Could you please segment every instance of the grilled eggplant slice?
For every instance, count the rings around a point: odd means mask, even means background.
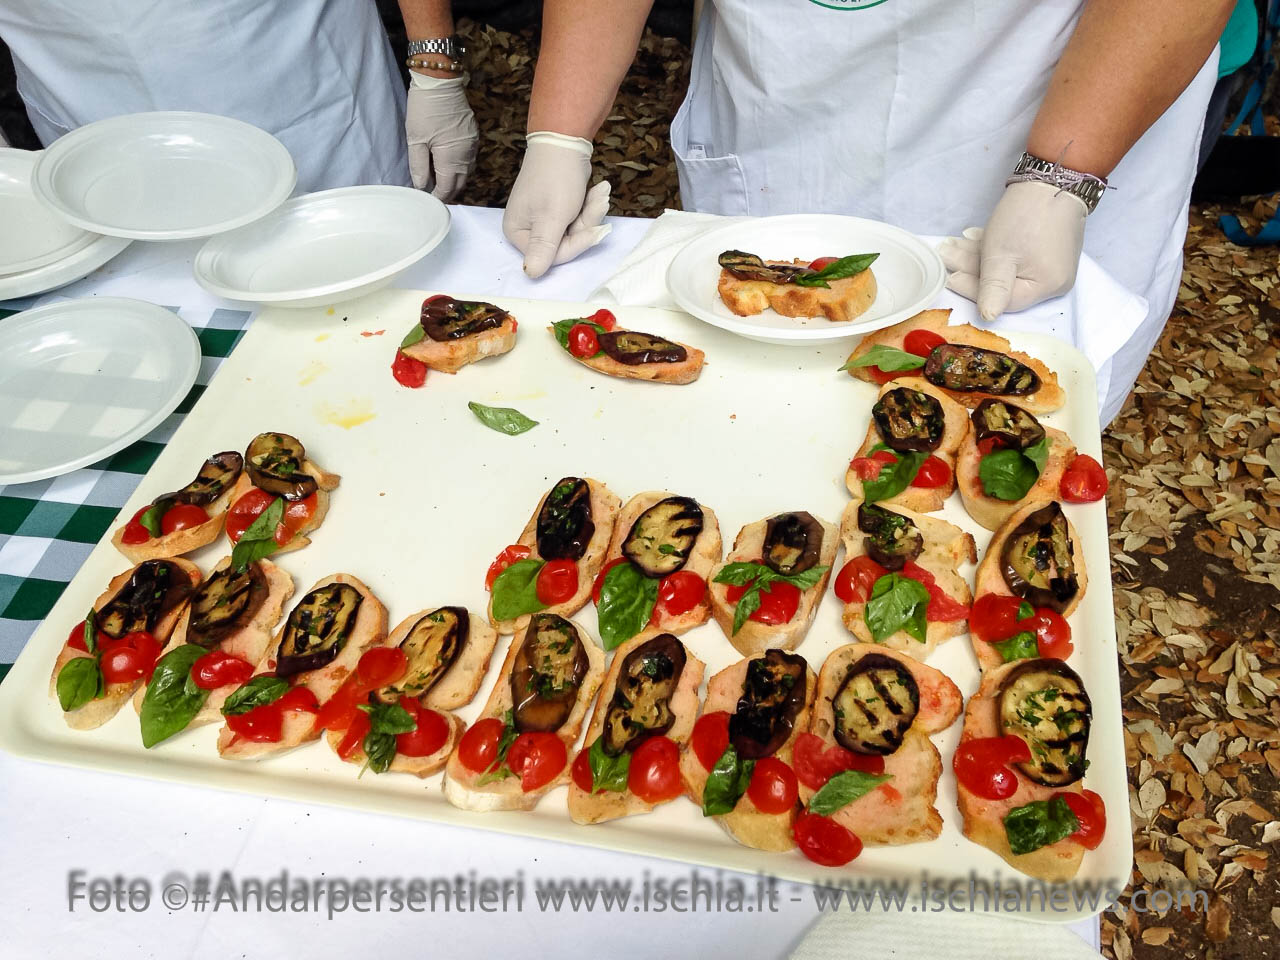
[[[1071,784],[1082,778],[1086,768],[1085,757],[1091,724],[1091,703],[1080,677],[1065,662],[1055,659],[1034,659],[1018,665],[1005,677],[998,695],[998,714],[1002,732],[1018,736],[1026,741],[1031,752],[1031,761],[1015,765],[1029,778],[1042,785],[1059,787]]]
[[[237,451],[224,451],[208,458],[201,467],[195,479],[181,489],[156,500],[157,505],[166,500],[169,504],[182,503],[205,506],[214,502],[232,487],[242,472],[244,463],[243,457]]]
[[[888,571],[900,571],[907,561],[917,559],[924,547],[923,535],[914,522],[903,515],[874,504],[862,503],[858,509],[858,528],[867,535],[864,539],[864,550],[869,557]]]
[[[303,500],[317,491],[317,480],[304,472],[305,450],[299,439],[286,434],[268,432],[257,435],[249,446],[245,458],[247,471],[254,485],[267,492],[283,497],[289,501]]]
[[[258,563],[251,563],[239,571],[230,565],[214,572],[195,592],[191,600],[186,642],[212,648],[224,637],[249,623],[268,596],[269,587]]]
[[[996,399],[988,398],[979,403],[970,416],[978,443],[990,438],[998,438],[1004,447],[1022,451],[1045,439],[1045,429],[1031,413],[1018,406]]]
[[[809,512],[800,511],[776,515],[767,521],[761,561],[775,572],[787,576],[802,573],[812,568],[820,559],[824,533],[822,526]]]
[[[689,357],[687,351],[682,345],[657,336],[637,331],[619,330],[598,335],[599,345],[606,355],[621,364],[632,366],[649,363],[682,363]]]
[[[420,323],[429,339],[438,342],[448,342],[501,326],[510,316],[507,312],[492,304],[484,302],[463,301],[447,296],[436,296],[424,301],[421,312]]]
[[[816,272],[806,265],[796,264],[766,264],[759,256],[741,251],[731,250],[719,254],[718,261],[719,265],[737,279],[744,281],[763,281],[780,284],[790,283],[798,276]]]
[[[745,684],[735,712],[729,719],[729,739],[739,756],[744,759],[757,759],[772,755],[786,743],[792,732],[795,718],[806,702],[808,676],[806,662],[801,656],[778,649],[768,649],[763,656],[752,659],[747,667]]]
[[[637,518],[622,545],[622,554],[634,563],[647,577],[658,578],[668,576],[684,567],[703,528],[704,518],[702,509],[695,499],[676,496],[660,500],[646,510]]]
[[[426,694],[437,684],[456,662],[468,638],[470,629],[469,614],[465,607],[447,606],[431,611],[418,620],[399,644],[399,649],[405,653],[408,661],[404,678],[394,685],[382,688],[371,695],[371,699],[390,704],[398,703],[401,696],[420,698]]]
[[[969,345],[945,343],[932,350],[922,370],[923,378],[936,386],[957,392],[979,392],[997,395],[1019,396],[1031,394],[1040,389],[1041,379],[1033,369],[1003,353]]]
[[[151,632],[162,617],[189,596],[193,589],[189,577],[168,560],[150,560],[138,565],[125,585],[95,614],[96,629],[115,639],[140,631]]]
[[[628,654],[620,669],[614,693],[605,716],[602,733],[602,751],[611,756],[617,756],[625,751],[633,751],[646,740],[667,733],[676,719],[669,703],[678,685],[688,657],[683,644],[671,634],[661,634],[638,646]]]
[[[834,736],[839,744],[856,753],[885,756],[894,753],[902,744],[905,734],[915,721],[919,708],[919,688],[912,673],[899,660],[886,655],[872,653],[851,664],[844,680],[833,696]]]
[[[337,582],[310,591],[289,615],[277,656],[276,676],[287,677],[326,666],[336,658],[345,644],[363,600],[363,595],[351,585]]]
[[[1058,502],[1054,501],[1028,515],[1006,539],[1001,555],[1001,567],[1004,580],[1011,592],[1036,606],[1045,606],[1062,614],[1078,594],[1079,583],[1074,567],[1073,544],[1066,518]]]
[[[940,402],[928,393],[903,386],[888,391],[876,401],[872,409],[873,419],[885,445],[893,450],[901,452],[930,451],[939,448],[945,429],[945,415]]]
[[[554,732],[564,724],[573,710],[581,684],[589,669],[589,659],[576,627],[569,621],[555,614],[539,613],[533,615],[524,640],[514,660],[510,680],[512,696],[514,726],[520,732]]]
[[[595,530],[592,514],[590,485],[584,480],[574,477],[566,477],[559,480],[544,500],[536,522],[537,553],[545,560],[566,559],[576,561],[583,556]]]

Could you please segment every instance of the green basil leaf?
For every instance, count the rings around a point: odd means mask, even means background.
[[[289,689],[289,683],[281,678],[258,674],[232,693],[223,704],[220,712],[225,716],[242,715],[257,707],[269,704],[283,696]]]
[[[84,622],[83,639],[87,652],[95,655],[98,651],[98,646],[96,632],[96,616],[95,611],[91,608],[86,617]]]
[[[1081,825],[1062,796],[1056,794],[1050,801],[1033,801],[1010,811],[1003,819],[1011,851],[1015,854],[1025,854],[1059,841],[1076,832]]]
[[[492,407],[475,402],[469,402],[468,407],[483,424],[496,431],[511,436],[519,435],[537,426],[539,422],[531,419],[516,409],[507,407]]]
[[[926,364],[926,358],[917,355],[901,349],[881,344],[875,344],[866,353],[851,359],[838,369],[845,370],[864,367],[874,366],[885,372],[898,372],[920,368]]]
[[[147,531],[153,537],[159,537],[162,532],[161,522],[162,516],[161,504],[157,502],[152,504],[143,512],[139,518],[139,522]]]
[[[400,350],[413,345],[424,339],[425,335],[425,329],[419,322],[407,332],[400,344]]]
[[[1011,502],[1023,499],[1039,477],[1039,471],[1034,463],[1020,451],[1009,449],[1000,449],[984,455],[979,462],[979,476],[984,492],[987,496]]]
[[[503,716],[504,728],[503,734],[499,742],[494,763],[489,769],[478,778],[476,786],[480,786],[492,781],[504,779],[514,775],[505,764],[507,754],[511,746],[519,736],[519,732],[514,725],[514,713],[509,708]]]
[[[1031,658],[1039,656],[1036,634],[1029,631],[1022,631],[1002,641],[997,642],[992,645],[1001,655],[1003,661],[1007,663],[1015,660]]]
[[[252,563],[273,554],[280,546],[275,539],[275,532],[284,515],[285,503],[283,497],[276,497],[248,527],[234,546],[231,558],[231,565],[237,571],[243,571]]]
[[[364,769],[370,769],[376,774],[381,774],[388,769],[396,754],[396,740],[394,734],[372,731],[364,737],[362,744],[366,757]]]
[[[208,652],[203,647],[193,644],[183,644],[161,657],[146,688],[140,712],[140,726],[143,745],[148,748],[184,730],[205,704],[209,692],[194,685],[191,674],[194,663]]]
[[[1031,617],[1036,613],[1034,608],[1028,601],[1022,600],[1018,608],[1017,615],[1017,620],[1021,621]]]
[[[897,462],[884,464],[875,478],[863,482],[864,502],[871,503],[888,499],[897,495],[907,488],[915,478],[922,464],[928,456],[926,452],[913,451],[895,454],[898,458]]]
[[[739,599],[736,606],[732,630],[732,635],[736,635],[749,619],[752,614],[758,610],[762,602],[761,592],[762,588],[758,582],[746,589]]]
[[[731,812],[748,787],[755,764],[755,760],[741,760],[734,747],[730,744],[715,764],[709,775],[704,788],[703,809],[704,816],[712,816]]]
[[[1048,435],[1040,439],[1037,443],[1030,446],[1022,451],[1023,455],[1029,459],[1035,466],[1037,471],[1037,475],[1043,472],[1048,459],[1049,449]]]
[[[603,737],[598,737],[591,745],[588,756],[592,779],[592,794],[602,791],[624,791],[627,787],[627,783],[631,754],[625,751],[615,757],[610,756],[603,751]]]
[[[798,574],[786,575],[777,575],[777,579],[787,582],[802,590],[806,590],[816,586],[828,569],[829,565],[816,565]]]
[[[812,797],[809,806],[809,811],[825,816],[829,816],[868,793],[882,783],[892,779],[892,775],[876,775],[854,770],[846,770],[834,775]]]
[[[537,598],[536,583],[538,574],[546,561],[530,557],[518,560],[510,565],[495,578],[492,589],[492,614],[496,621],[508,621],[523,615],[541,611],[547,607]]]
[[[798,276],[791,282],[803,287],[815,287],[830,288],[827,281],[843,279],[865,271],[878,257],[880,253],[867,253],[847,256],[837,259],[816,273]]]
[[[380,703],[375,705],[369,704],[358,704],[357,708],[367,713],[370,718],[370,729],[372,733],[379,734],[395,735],[412,732],[417,728],[416,718],[398,704],[386,704]]]
[[[640,632],[648,623],[657,599],[659,581],[645,575],[635,564],[628,562],[613,566],[606,574],[600,590],[600,599],[597,610],[600,637],[605,650],[612,650]]]
[[[68,661],[59,671],[56,682],[56,691],[60,705],[66,713],[78,708],[101,696],[104,689],[104,682],[98,662],[95,657],[77,657]]]
[[[598,335],[607,332],[603,326],[582,318],[567,318],[553,323],[552,327],[554,335],[561,346],[567,351],[569,347],[569,332],[575,325],[584,324],[594,329]],[[599,356],[602,350],[592,356]]]
[[[760,563],[737,561],[726,563],[716,576],[714,582],[727,584],[735,586],[745,586],[761,579],[767,581],[777,575],[771,569]]]
[[[929,593],[926,587],[918,581],[896,573],[890,573],[876,580],[864,609],[864,618],[875,642],[881,642],[901,629],[923,644],[926,640],[927,623],[926,616],[929,599]]]

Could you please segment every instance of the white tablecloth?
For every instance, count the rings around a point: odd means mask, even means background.
[[[321,905],[319,913],[167,909],[159,903],[163,878],[175,871],[190,878],[203,872],[269,879],[286,870],[292,877],[371,878],[462,876],[544,878],[633,878],[638,890],[645,878],[687,879],[693,869],[665,861],[445,826],[48,766],[0,755],[0,944],[3,957],[157,957],[162,958],[428,956],[460,960],[472,957],[784,957],[818,916],[807,888],[783,884],[777,913],[607,911],[542,913],[529,893],[520,912],[360,913],[350,909],[331,920]],[[649,221],[615,218],[612,236],[595,249],[535,282],[523,276],[519,255],[502,240],[498,210],[455,207],[453,231],[437,250],[401,277],[397,286],[564,300],[584,299],[639,241]],[[137,244],[95,274],[51,296],[119,295],[184,306],[222,305],[195,285],[189,267],[199,242]],[[150,909],[94,912],[82,899],[68,909],[68,874],[79,869],[88,878],[145,877],[152,884]],[[1075,925],[1084,940],[1097,946],[1097,921]],[[911,945],[911,916],[902,916],[903,947]],[[698,874],[714,882],[718,872],[702,869]]]

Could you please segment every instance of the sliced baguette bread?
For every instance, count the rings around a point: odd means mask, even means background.
[[[516,344],[518,323],[514,317],[507,316],[500,326],[453,340],[437,341],[427,337],[400,349],[404,354],[423,363],[430,369],[450,374],[454,374],[464,366],[487,358],[504,354],[512,350]]]
[[[315,510],[289,541],[275,550],[274,555],[301,549],[311,542],[308,535],[319,527],[326,516],[330,501],[331,492],[337,488],[341,479],[339,475],[326,472],[308,458],[303,463],[303,472],[315,479],[317,483]],[[232,508],[238,500],[255,487],[246,471],[241,474],[232,491],[230,503]]]
[[[130,521],[123,523],[112,536],[112,544],[134,564],[150,559],[181,556],[213,542],[221,534],[226,513],[232,501],[235,480],[242,474],[243,459],[238,452],[228,451],[211,456],[202,467],[196,479],[185,490],[200,482],[209,473],[220,473],[225,480],[225,489],[209,503],[200,505],[208,516],[207,520],[194,526],[152,537],[141,543],[124,543],[124,537]],[[233,467],[235,475],[229,475]]]
[[[759,314],[769,307],[782,316],[797,318],[824,317],[833,322],[849,322],[862,314],[874,303],[877,293],[877,283],[873,271],[868,268],[850,277],[829,281],[829,287],[804,287],[789,283],[780,284],[762,280],[740,280],[725,269],[721,270],[717,290],[722,301],[735,315],[746,316]],[[807,261],[797,260],[790,261],[765,261],[769,265],[807,265]]]
[[[615,358],[604,350],[591,357],[580,357],[567,350],[568,354],[582,364],[604,374],[619,378],[674,384],[687,384],[697,379],[701,371],[705,358],[704,352],[690,345],[659,338],[669,345],[673,344],[683,351],[684,357],[677,359],[629,363]],[[648,338],[654,335],[618,329],[602,335],[600,337],[630,334]],[[554,333],[555,327],[547,327]]]
[[[1008,501],[986,495],[980,472],[983,455],[978,447],[975,432],[971,430],[962,443],[956,463],[956,478],[965,509],[974,520],[988,530],[996,531],[1021,504],[1032,501],[1043,501],[1057,498],[1063,473],[1076,455],[1076,447],[1065,432],[1051,427],[1044,427],[1048,443],[1048,456],[1038,478],[1021,500]]]

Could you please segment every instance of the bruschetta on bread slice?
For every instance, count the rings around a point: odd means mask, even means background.
[[[510,634],[525,629],[530,614],[541,611],[571,617],[591,599],[592,588],[607,553],[621,501],[602,483],[591,478],[563,477],[543,497],[517,540],[501,552],[490,568],[486,584],[490,592],[489,621],[500,634]]]
[[[957,455],[970,428],[967,410],[944,392],[920,378],[905,378],[884,384],[874,405],[868,432],[846,472],[846,485],[854,498],[899,505],[921,512],[939,511],[956,486],[955,473]]]
[[[1086,591],[1088,581],[1082,547],[1075,529],[1056,500],[1028,502],[1017,509],[993,535],[975,575],[975,596],[980,602],[985,595],[1014,596],[1036,609],[1045,608],[1065,618],[1075,611]],[[980,639],[977,631],[971,631],[971,639],[980,667],[984,670],[1004,664],[1005,658],[995,643]]]
[[[711,618],[706,584],[722,554],[721,534],[715,512],[694,499],[661,491],[649,491],[630,498],[619,513],[598,585],[593,589],[602,643],[606,651],[633,639],[646,639],[662,633],[681,635]]]
[[[800,655],[772,648],[759,656],[734,663],[709,679],[701,716],[680,762],[687,795],[733,839],[746,846],[768,851],[785,851],[794,848],[793,826],[801,807],[797,799],[785,803],[787,790],[780,791],[783,802],[775,806],[772,791],[754,792],[750,786],[756,777],[788,781],[794,791],[795,777],[791,770],[794,741],[807,726],[817,689],[817,677]],[[771,808],[764,810],[753,799],[753,793]]]
[[[397,625],[381,646],[369,648],[341,688],[322,706],[316,725],[325,727],[327,743],[343,760],[377,772],[401,772],[424,778],[443,768],[466,724],[451,711],[470,702],[484,681],[498,634],[482,619],[473,617],[465,607],[443,606],[418,611]]]
[[[293,577],[265,558],[237,569],[226,556],[192,594],[148,684],[134,695],[134,706],[140,715],[143,746],[148,748],[184,730],[223,720],[221,708],[228,696],[256,672],[270,648],[273,632],[294,589]]]
[[[943,819],[934,805],[942,767],[941,756],[929,737],[950,727],[959,717],[963,702],[959,689],[944,673],[902,653],[871,644],[855,643],[833,650],[822,667],[807,736],[818,738],[797,748],[806,762],[797,761],[801,799],[821,815],[830,817],[866,844],[900,844],[932,840],[940,834]]]
[[[899,507],[853,501],[847,506],[841,518],[840,533],[845,552],[845,565],[836,580],[837,597],[844,602],[843,623],[864,644],[878,644],[924,661],[940,643],[965,632],[972,594],[960,566],[977,561],[974,537],[949,522]]]
[[[134,564],[145,560],[184,555],[210,543],[221,534],[226,513],[230,505],[235,484],[242,472],[243,459],[237,451],[225,451],[212,456],[205,461],[194,480],[179,490],[157,497],[112,535],[112,544]]]
[[[606,675],[581,749],[571,767],[568,807],[571,818],[581,825],[646,813],[684,793],[680,770],[680,750],[687,742],[698,713],[698,694],[705,667],[675,636],[669,633],[647,638],[635,637],[617,650]]]
[[[825,257],[818,261],[764,261],[758,256],[740,251],[727,251],[719,256],[721,271],[717,287],[718,294],[729,310],[739,316],[756,315],[768,308],[783,316],[798,318],[825,317],[832,322],[849,322],[867,311],[875,300],[877,293],[877,281],[869,266],[876,258],[876,254],[859,255],[839,259]]]
[[[1065,402],[1065,392],[1059,384],[1057,375],[1038,359],[1010,349],[1009,341],[993,332],[965,324],[949,325],[950,309],[926,310],[900,323],[868,334],[861,340],[842,369],[860,379],[882,383],[891,377],[918,376],[948,392],[958,401],[971,407],[988,398],[1012,400],[1033,413],[1046,413],[1059,409]]]
[[[956,465],[956,476],[962,500],[969,515],[985,528],[994,531],[1025,501],[1041,501],[1057,498],[1063,474],[1076,455],[1076,448],[1065,432],[1042,426],[1033,414],[1008,401],[987,399],[972,412],[972,428],[962,442]]]
[[[365,651],[382,643],[386,636],[387,618],[385,607],[365,584],[350,574],[340,573],[318,580],[295,606],[276,635],[258,674],[229,695],[220,709],[227,723],[219,732],[217,747],[221,756],[231,759],[254,760],[281,753],[319,738],[320,730],[315,721],[319,705],[333,696],[356,667]]]
[[[516,319],[506,311],[490,303],[458,300],[445,294],[428,297],[422,304],[420,321],[402,340],[400,352],[434,370],[452,374],[468,364],[512,351],[516,342],[518,325]]]
[[[590,317],[558,321],[547,328],[569,355],[583,364],[603,374],[620,378],[675,384],[686,384],[698,379],[706,355],[697,348],[648,333],[617,328],[612,311],[600,310]]]
[[[604,654],[583,627],[558,615],[544,612],[531,615],[528,625],[513,637],[499,677],[479,718],[467,730],[448,759],[443,782],[444,796],[458,808],[479,812],[532,809],[546,792],[570,779],[569,752],[578,739],[582,726],[605,672]]]
[[[81,730],[98,728],[112,718],[137,690],[172,633],[192,592],[201,583],[201,573],[194,564],[178,559],[149,559],[114,577],[84,620],[74,627],[62,647],[51,672],[50,695],[57,699],[69,727]]]
[[[1061,660],[1039,659],[1007,664],[986,672],[976,693],[968,701],[960,742],[953,763],[957,778],[957,797],[965,837],[995,852],[1019,872],[1047,882],[1063,882],[1076,876],[1086,849],[1075,835],[1083,817],[1105,827],[1105,815],[1094,812],[1102,800],[1082,787],[1091,720],[1091,704],[1080,677]]]
[[[319,527],[327,513],[331,493],[340,483],[340,476],[325,471],[307,457],[305,449],[297,438],[284,433],[269,432],[260,434],[250,443],[245,456],[245,468],[234,487],[226,523],[228,538],[234,547],[249,533],[261,532],[263,540],[269,531],[256,531],[253,525],[267,523],[261,518],[270,511],[278,516],[274,537],[277,545],[272,554],[300,549],[310,543],[308,534]]]
[[[839,545],[837,527],[804,511],[783,513],[745,526],[739,533],[725,561],[714,568],[708,585],[712,614],[730,642],[745,656],[756,656],[769,649],[793,650],[802,642],[811,625],[827,585]]]

